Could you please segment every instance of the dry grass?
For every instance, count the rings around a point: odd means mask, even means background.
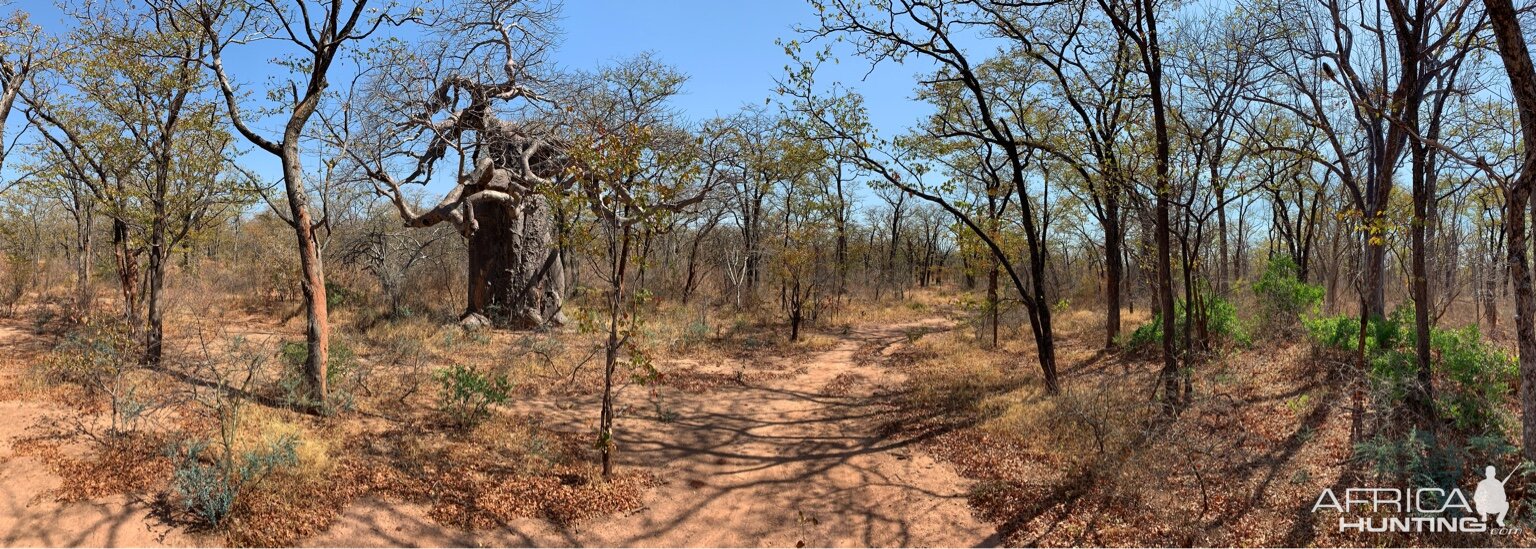
[[[1193,403],[1170,421],[1149,398],[1161,362],[1102,353],[1102,312],[1074,311],[1057,315],[1058,366],[1064,387],[1061,395],[1045,396],[1028,336],[1006,339],[997,351],[982,350],[973,333],[959,330],[924,337],[883,360],[908,372],[908,382],[893,393],[908,412],[894,428],[938,433],[924,447],[976,481],[970,500],[982,517],[997,523],[1007,545],[1203,546],[1394,545],[1484,545],[1492,543],[1529,543],[1531,532],[1515,538],[1429,536],[1417,538],[1337,534],[1327,517],[1314,517],[1309,509],[1322,489],[1357,478],[1359,466],[1351,458],[1347,405],[1339,371],[1316,361],[1305,344],[1291,343],[1228,354],[1195,370]],[[1144,314],[1126,315],[1127,331],[1146,319]]]
[[[907,383],[882,389],[902,412],[887,428],[930,434],[923,447],[977,482],[969,499],[980,515],[996,524],[1009,545],[1414,545],[1425,540],[1340,536],[1306,511],[1321,490],[1353,476],[1343,391],[1333,371],[1296,343],[1234,353],[1195,370],[1195,401],[1173,421],[1164,420],[1148,397],[1160,363],[1103,353],[1103,312],[1069,309],[1054,316],[1063,394],[1045,396],[1027,326],[1010,326],[997,349],[983,349],[974,329],[912,334],[903,343],[862,347],[854,357],[905,372]],[[296,439],[298,465],[277,472],[244,494],[221,534],[233,545],[296,545],[331,525],[351,501],[366,496],[421,504],[441,524],[472,529],[493,528],[526,516],[568,525],[638,509],[658,479],[626,473],[604,482],[596,472],[591,432],[555,424],[519,405],[497,407],[490,419],[468,430],[451,427],[439,410],[432,372],[456,362],[507,376],[516,384],[513,401],[588,403],[601,384],[601,333],[576,326],[548,333],[466,332],[431,315],[383,320],[346,307],[336,313],[337,336],[358,355],[357,378],[342,384],[356,398],[351,409],[324,419],[280,407],[271,384],[281,366],[270,360],[238,434],[240,448],[255,448],[284,436]],[[659,367],[655,383],[694,393],[796,373],[796,358],[831,349],[851,323],[888,325],[952,314],[962,294],[942,289],[909,290],[906,302],[853,300],[826,314],[791,343],[783,319],[762,310],[735,313],[668,303],[644,314],[636,340]],[[27,373],[27,360],[0,361],[0,400],[41,400],[79,413],[78,429],[19,439],[16,451],[41,458],[64,482],[55,497],[84,502],[113,494],[153,495],[165,492],[172,465],[162,451],[167,440],[210,437],[216,425],[190,405],[172,406],[156,423],[107,446],[77,435],[99,428],[103,406],[99,395]],[[298,335],[300,318],[233,312],[223,319],[173,315],[169,340],[180,343],[170,367],[140,380],[157,394],[173,395],[207,379],[179,365],[200,352],[189,342],[242,336],[274,355],[283,338]],[[828,395],[848,394],[869,379],[843,372],[820,389]],[[1144,308],[1123,317],[1127,333],[1149,318]],[[1436,540],[1462,544],[1487,543],[1478,539]],[[30,340],[51,347],[48,334]],[[1508,542],[1531,544],[1530,534]]]
[[[417,318],[375,324],[367,333],[337,333],[357,353],[359,378],[338,384],[354,395],[352,407],[331,418],[319,418],[281,407],[274,384],[282,365],[275,355],[283,334],[293,333],[284,323],[236,313],[234,319],[206,318],[191,324],[187,317],[174,317],[169,333],[180,346],[169,349],[165,369],[132,372],[145,397],[175,403],[150,424],[104,445],[106,405],[103,396],[29,366],[39,360],[13,361],[0,372],[9,381],[5,398],[43,401],[62,408],[67,417],[48,422],[55,427],[14,442],[18,454],[37,457],[64,482],[54,495],[60,501],[81,502],[121,493],[156,502],[166,518],[189,527],[187,516],[169,511],[174,502],[168,491],[173,465],[165,453],[172,440],[214,438],[218,423],[206,410],[188,400],[193,390],[208,392],[210,369],[192,366],[205,359],[226,360],[231,339],[238,336],[272,356],[256,373],[253,398],[242,411],[235,452],[258,448],[286,436],[296,441],[297,465],[277,470],[241,494],[235,511],[218,532],[232,545],[294,545],[330,526],[353,499],[371,494],[429,505],[432,517],[449,526],[488,528],[517,517],[537,517],[568,524],[638,507],[653,479],[623,474],[604,482],[591,466],[596,461],[588,435],[560,432],[500,409],[490,421],[468,433],[447,426],[437,409],[437,390],[431,373],[449,363],[475,364],[512,377],[521,397],[554,392],[590,393],[598,368],[581,368],[596,337],[571,331],[545,334],[490,332],[475,333]]]

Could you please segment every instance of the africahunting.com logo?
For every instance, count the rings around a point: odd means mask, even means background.
[[[1429,533],[1488,532],[1495,535],[1508,535],[1518,532],[1518,528],[1506,526],[1505,520],[1510,508],[1504,485],[1514,473],[1498,478],[1495,466],[1485,468],[1485,477],[1477,483],[1469,500],[1460,488],[1443,489],[1435,487],[1396,488],[1374,487],[1345,489],[1341,497],[1331,488],[1325,488],[1312,507],[1312,513],[1333,511],[1339,513],[1338,532],[1385,533]]]

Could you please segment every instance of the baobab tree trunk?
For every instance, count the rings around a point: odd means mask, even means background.
[[[470,236],[468,242],[468,300],[465,316],[482,315],[496,325],[514,329],[531,329],[564,323],[562,309],[565,292],[564,262],[555,239],[554,218],[545,197],[532,195],[525,198],[521,207],[497,201],[474,202],[473,215],[478,227]]]

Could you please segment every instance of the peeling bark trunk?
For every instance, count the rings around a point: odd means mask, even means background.
[[[301,278],[301,289],[306,309],[306,343],[308,352],[304,368],[311,400],[323,411],[328,399],[328,371],[329,330],[327,293],[321,255],[313,221],[308,204],[308,192],[304,189],[296,137],[285,140],[280,156],[284,169],[285,189],[300,258]]]

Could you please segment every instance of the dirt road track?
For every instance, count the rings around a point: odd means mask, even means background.
[[[862,347],[885,349],[907,342],[909,332],[942,329],[943,321],[933,321],[853,330],[830,349],[798,362],[804,372],[762,382],[733,385],[701,393],[668,392],[663,402],[676,419],[664,422],[648,414],[632,414],[619,424],[622,467],[652,468],[664,482],[638,512],[561,529],[539,520],[518,521],[501,530],[471,533],[444,529],[428,520],[424,508],[374,500],[355,503],[329,532],[310,541],[313,545],[364,546],[404,545],[761,546],[969,546],[996,545],[994,529],[973,517],[965,498],[970,483],[914,447],[914,440],[883,434],[877,428],[889,410],[871,396],[877,387],[895,385],[901,374],[857,358]],[[826,390],[841,374],[846,391]]]

